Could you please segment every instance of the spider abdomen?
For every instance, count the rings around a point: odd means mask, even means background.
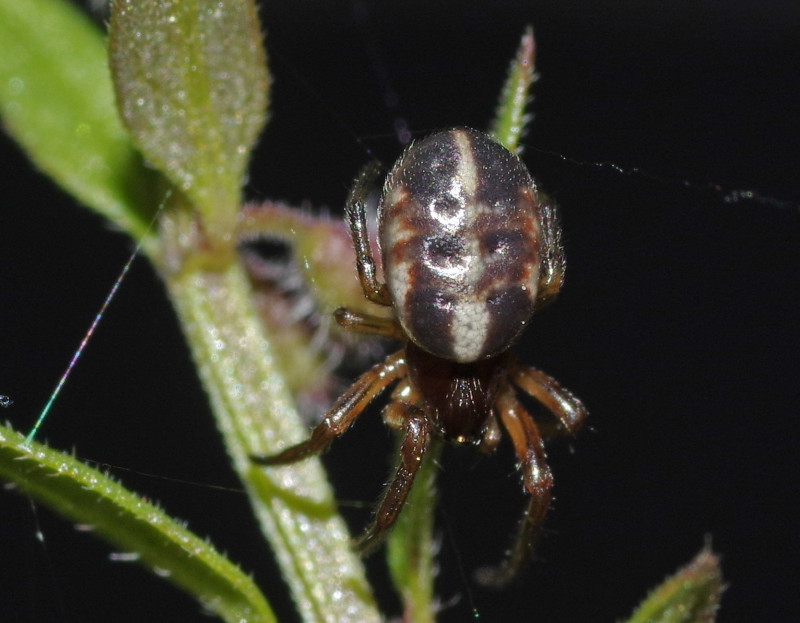
[[[396,164],[386,181],[379,211],[380,241],[386,282],[400,323],[411,340],[421,348],[441,358],[464,363],[492,357],[506,350],[533,315],[540,272],[540,223],[539,194],[527,169],[516,156],[485,133],[463,127],[433,134],[412,144]]]

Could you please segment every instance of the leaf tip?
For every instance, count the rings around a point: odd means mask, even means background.
[[[719,608],[721,595],[725,588],[723,582],[719,555],[712,551],[709,537],[704,546],[690,562],[652,591],[636,610],[627,623],[714,623]]]

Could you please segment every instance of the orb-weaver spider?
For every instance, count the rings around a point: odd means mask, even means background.
[[[496,449],[504,429],[513,443],[525,489],[530,496],[512,551],[500,567],[481,573],[483,583],[500,585],[512,578],[530,558],[536,537],[550,503],[552,479],[538,427],[516,396],[516,388],[540,401],[570,434],[577,430],[587,414],[581,402],[546,373],[519,363],[508,350],[536,310],[554,297],[562,285],[564,263],[559,228],[553,204],[541,193],[520,159],[488,135],[465,127],[439,132],[411,144],[388,174],[379,207],[379,240],[386,283],[379,283],[366,226],[365,198],[378,170],[369,165],[355,182],[348,201],[347,216],[356,252],[358,273],[365,296],[374,303],[394,308],[395,320],[361,314],[343,308],[336,311],[336,320],[347,329],[405,340],[405,346],[360,376],[328,411],[309,439],[273,456],[253,457],[253,461],[267,465],[290,463],[322,451],[354,422],[367,405],[388,386],[397,384],[382,414],[386,423],[403,434],[398,467],[379,504],[373,521],[356,545],[364,553],[375,547],[399,515],[433,435],[453,443],[475,445],[485,453]]]

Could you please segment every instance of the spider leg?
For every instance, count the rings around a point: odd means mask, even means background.
[[[367,334],[376,335],[399,340],[405,340],[406,336],[399,325],[395,320],[369,314],[365,314],[342,307],[335,310],[334,317],[337,323],[344,329]]]
[[[477,581],[483,585],[498,588],[508,583],[525,565],[531,557],[542,524],[550,504],[553,479],[546,461],[546,455],[543,442],[534,421],[514,394],[514,390],[507,384],[496,400],[496,408],[502,422],[512,441],[526,492],[531,496],[523,513],[514,543],[507,557],[499,566],[479,569],[476,575]]]
[[[391,306],[391,299],[386,285],[377,281],[375,264],[369,239],[366,217],[366,198],[374,181],[380,170],[376,163],[369,163],[360,172],[353,185],[346,204],[346,216],[350,229],[355,249],[359,279],[366,298],[375,303],[386,306]]]
[[[510,377],[512,382],[523,391],[537,400],[551,412],[559,421],[563,429],[557,432],[565,431],[570,434],[574,434],[580,428],[588,413],[583,403],[568,390],[562,386],[552,377],[534,367],[522,365],[514,359],[510,365]]]
[[[380,542],[397,518],[411,489],[416,474],[423,461],[425,454],[430,447],[432,427],[422,411],[416,406],[406,403],[390,403],[385,410],[389,412],[384,417],[395,422],[402,420],[404,424],[404,433],[399,452],[399,460],[394,477],[388,485],[378,506],[372,523],[356,542],[354,547],[363,555],[370,553]]]
[[[325,415],[322,421],[313,431],[309,439],[290,447],[275,455],[265,456],[250,456],[252,462],[264,465],[277,465],[295,462],[322,451],[338,436],[344,433],[347,429],[373,399],[390,384],[406,374],[406,366],[402,351],[398,351],[360,376],[346,392],[339,398]]]

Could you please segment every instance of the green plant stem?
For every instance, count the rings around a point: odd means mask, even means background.
[[[436,478],[442,447],[441,440],[435,440],[427,454],[417,476],[402,513],[388,539],[387,558],[392,579],[404,602],[404,620],[416,623],[434,623],[436,616],[436,603],[434,589],[434,582],[436,571],[435,559],[438,547],[434,539],[434,516],[438,499]]]
[[[179,271],[164,271],[167,288],[175,306],[232,462],[249,492],[254,511],[270,543],[304,621],[380,621],[360,560],[351,550],[348,530],[336,511],[333,495],[317,458],[278,468],[255,467],[248,456],[272,453],[287,444],[302,440],[309,433],[299,419],[253,305],[249,280],[234,256],[224,262],[211,262],[189,250]],[[176,211],[162,223],[167,248],[175,251],[179,243],[192,235],[192,222]]]

